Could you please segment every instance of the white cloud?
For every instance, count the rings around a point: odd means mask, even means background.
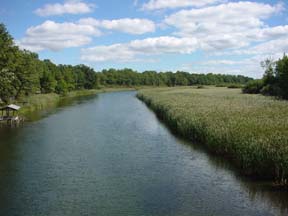
[[[86,18],[80,20],[79,23],[84,24],[90,25],[109,30],[117,31],[132,34],[142,34],[150,32],[154,32],[156,27],[153,21],[146,19],[133,19],[129,18],[110,20],[97,20],[93,18]]]
[[[57,3],[55,4],[48,4],[44,5],[44,7],[36,9],[34,12],[36,14],[40,16],[45,16],[59,15],[68,14],[81,14],[88,13],[92,12],[95,6],[94,4],[91,4],[83,2],[80,0],[70,0],[65,2],[64,3],[64,4]]]
[[[47,20],[43,24],[36,26],[30,27],[26,32],[26,37],[22,39],[17,42],[20,47],[26,49],[33,51],[40,51],[46,49],[54,51],[58,51],[65,48],[72,47],[77,47],[85,45],[91,42],[91,36],[100,36],[101,32],[93,26],[71,23],[58,23]]]
[[[201,7],[207,5],[216,3],[223,2],[223,0],[150,0],[150,1],[144,4],[143,3],[142,9],[147,10],[156,10],[168,8],[173,9],[173,8],[188,7]]]
[[[288,53],[288,38],[286,37],[262,43],[245,49],[241,49],[232,51],[220,52],[217,57],[215,56],[209,56],[209,60],[205,60],[197,62],[195,61],[191,63],[186,64],[182,66],[182,70],[187,70],[192,72],[203,73],[207,73],[211,72],[215,73],[240,74],[256,78],[261,78],[264,72],[262,67],[260,66],[260,62],[268,58],[276,60],[283,57],[283,53]],[[238,60],[231,60],[225,58],[233,58]],[[242,59],[244,55],[246,58]]]
[[[265,40],[277,37],[283,36],[288,33],[288,29],[287,26],[270,27],[265,24],[264,20],[279,12],[284,9],[281,4],[272,5],[253,2],[236,2],[234,3],[230,3],[198,9],[182,10],[166,17],[164,23],[176,29],[175,35],[186,37],[192,36],[198,38],[202,43],[202,49],[207,50],[218,50],[232,48],[237,48],[249,45],[253,41]]]
[[[152,21],[145,19],[132,19],[104,20],[98,20],[91,18],[85,18],[87,19],[82,19],[75,23],[70,22],[58,23],[49,20],[37,26],[33,26],[27,29],[25,37],[17,42],[20,47],[26,49],[33,51],[39,51],[47,49],[54,51],[58,51],[65,48],[75,47],[79,47],[88,44],[92,41],[92,37],[97,37],[102,35],[102,32],[98,29],[105,29],[109,30],[118,31],[131,34],[137,34],[137,35],[155,31],[155,25]]]
[[[149,38],[142,40],[135,40],[128,43],[119,44],[115,44],[107,46],[98,46],[86,49],[82,49],[81,59],[87,61],[97,62],[106,61],[116,61],[121,62],[137,60],[137,57],[156,55],[174,53],[191,53],[197,49],[197,40],[193,38],[179,38],[166,36],[166,37]]]
[[[230,65],[241,64],[244,62],[242,61],[228,60],[222,59],[220,60],[214,60],[202,61],[197,64],[202,65]]]
[[[248,38],[259,41],[263,41],[268,40],[280,38],[287,38],[288,32],[288,25],[284,25],[282,26],[268,27],[260,29],[251,30],[250,32],[246,34]]]
[[[81,56],[81,60],[83,60],[93,62],[99,62],[104,61],[115,60],[120,62],[124,61],[124,62],[133,60],[136,54],[133,50],[129,49],[129,45],[127,44],[112,44],[114,45],[106,46],[100,46],[84,49],[82,49]]]
[[[182,65],[182,70],[191,71],[189,72],[196,73],[206,73],[204,74],[211,73],[228,74],[232,74],[236,75],[240,74],[251,77],[257,78],[261,78],[263,75],[263,70],[260,65],[260,62],[264,59],[260,59],[259,57],[251,57],[253,58],[249,58],[238,60],[221,59],[215,60],[205,60],[198,62],[194,62]]]
[[[249,49],[250,52],[257,54],[276,55],[279,53],[281,53],[283,56],[284,51],[286,54],[288,51],[288,39],[287,37],[285,38],[279,39],[266,42],[258,45]]]
[[[288,53],[288,38],[286,37],[284,38],[283,38],[272,40],[244,49],[235,50],[230,52],[222,52],[216,53],[218,56],[223,55],[230,55],[228,54],[237,55],[253,55],[270,56],[274,58],[279,57],[284,53]]]
[[[280,58],[283,54],[284,53],[288,53],[288,39],[287,37],[283,37],[281,38],[280,38],[263,42],[256,45],[234,50],[226,51],[215,52],[212,56],[224,57],[225,56],[244,56],[242,55],[257,56],[259,60],[263,60],[267,58],[271,58],[276,59]]]

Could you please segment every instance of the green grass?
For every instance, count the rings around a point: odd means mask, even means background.
[[[205,89],[187,88],[172,88],[148,89],[139,91],[137,96],[149,106],[174,130],[179,134],[191,140],[196,141],[204,145],[212,152],[227,157],[247,175],[253,175],[265,179],[273,179],[284,185],[288,178],[288,102],[284,101],[276,100],[272,98],[259,95],[248,95],[242,94],[240,89],[233,89],[209,87]]]
[[[58,104],[61,99],[62,98],[58,95],[53,93],[51,94],[42,94],[32,95],[28,97],[22,98],[21,100],[13,102],[21,106],[20,113],[18,114],[26,116],[27,114],[38,110],[42,110],[48,107],[55,106]]]

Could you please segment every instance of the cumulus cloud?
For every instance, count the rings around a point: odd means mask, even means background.
[[[40,51],[46,49],[54,51],[58,51],[65,48],[72,47],[77,47],[85,45],[91,42],[91,36],[99,36],[102,34],[99,30],[92,26],[80,24],[71,23],[67,22],[61,23],[57,23],[49,20],[38,26],[33,26],[26,30],[26,37],[22,39],[17,42],[20,47],[26,49],[33,51]]]
[[[165,24],[176,29],[174,34],[179,36],[186,37],[192,36],[200,39],[203,43],[203,50],[215,50],[231,48],[237,48],[249,45],[252,41],[265,40],[272,38],[282,36],[288,33],[286,26],[282,26],[270,28],[266,25],[264,20],[279,12],[284,9],[281,4],[272,5],[253,2],[236,2],[234,3],[230,3],[198,9],[182,10],[166,17],[164,21]]]
[[[187,70],[199,73],[207,73],[211,72],[216,73],[241,74],[252,77],[257,78],[261,78],[263,75],[263,69],[260,65],[260,62],[266,59],[272,59],[276,60],[283,57],[283,53],[288,53],[288,41],[287,37],[277,39],[268,41],[252,46],[248,47],[244,49],[238,49],[236,50],[217,53],[217,56],[209,56],[210,60],[206,60],[197,62],[189,63],[182,66],[182,70]],[[237,60],[231,60],[230,58],[233,58]],[[216,60],[212,59],[216,57]]]
[[[26,32],[26,36],[17,42],[20,47],[26,49],[33,51],[39,51],[47,49],[54,51],[58,51],[65,48],[75,47],[79,47],[88,44],[92,41],[93,37],[97,37],[101,36],[104,29],[114,31],[138,35],[146,33],[155,31],[155,25],[152,21],[145,19],[132,19],[104,20],[98,20],[91,18],[86,18],[74,23],[70,22],[58,23],[50,20],[46,21],[40,25],[30,27]]]
[[[143,4],[142,9],[147,10],[156,10],[170,8],[170,9],[184,7],[200,7],[216,3],[223,2],[223,0],[151,0],[148,2]]]
[[[285,38],[288,32],[288,26],[282,26],[270,27],[264,24],[265,19],[282,10],[282,6],[277,4],[273,5],[251,2],[239,2],[235,3],[229,3],[197,9],[183,10],[166,17],[164,23],[176,29],[175,34],[178,37],[172,36],[149,38],[141,40],[135,40],[128,43],[116,44],[105,46],[98,46],[82,50],[82,60],[91,61],[132,61],[142,56],[165,54],[170,53],[185,54],[189,54],[197,50],[209,52],[214,52],[240,50],[244,47],[246,48],[250,46],[252,42],[263,42],[277,38]],[[84,24],[88,24],[102,28],[126,31],[130,25],[136,26],[132,32],[137,32],[138,25],[135,24],[141,21],[129,20],[101,21],[90,18],[81,20],[80,23]],[[154,25],[151,25],[147,30],[153,30]]]
[[[86,3],[80,0],[70,0],[68,1],[67,1],[62,4],[58,3],[52,4],[48,4],[44,5],[44,7],[36,9],[34,12],[36,14],[40,16],[51,16],[55,15],[72,14],[81,14],[88,13],[92,12],[95,6],[96,5],[92,4]]]
[[[282,26],[268,27],[252,29],[244,35],[249,39],[255,41],[263,41],[280,38],[285,37],[287,37],[288,29],[288,25],[284,25]]]
[[[274,39],[276,40],[271,40],[258,44],[254,46],[251,46],[245,49],[241,49],[235,50],[228,52],[221,52],[215,54],[219,56],[230,55],[228,54],[235,55],[254,55],[269,56],[273,58],[279,58],[283,53],[287,53],[288,51],[288,38],[286,37],[282,37],[284,38]]]
[[[230,65],[241,64],[244,62],[242,61],[229,60],[221,59],[219,60],[214,60],[202,61],[198,62],[198,65]]]
[[[135,19],[128,18],[111,20],[97,20],[93,18],[87,18],[79,20],[79,23],[94,26],[105,29],[110,30],[122,32],[131,34],[135,34],[137,35],[155,31],[155,24],[151,20],[145,19],[139,19],[135,18]]]
[[[205,60],[197,62],[194,62],[182,65],[182,70],[190,71],[194,73],[206,73],[204,74],[211,73],[228,74],[232,74],[236,75],[240,74],[251,77],[258,78],[262,77],[263,73],[263,69],[261,68],[260,63],[263,59],[262,59],[258,56],[254,57],[237,60],[224,59],[212,60]]]
[[[161,37],[149,38],[141,40],[135,40],[128,43],[117,44],[113,44],[108,46],[98,46],[86,49],[82,49],[81,59],[87,61],[95,62],[108,61],[118,61],[125,62],[130,61],[137,60],[137,57],[155,55],[174,53],[181,53],[186,54],[191,53],[197,49],[197,40],[193,38],[179,38],[167,36]]]
[[[257,54],[272,55],[276,55],[280,53],[282,55],[284,54],[282,53],[287,53],[288,49],[288,39],[286,36],[285,38],[277,39],[278,40],[273,40],[260,44],[249,49],[248,50],[248,55],[249,53],[249,52]]]

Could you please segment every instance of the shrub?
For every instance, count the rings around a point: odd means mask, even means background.
[[[234,88],[241,88],[244,86],[237,84],[230,84],[232,85],[228,85],[227,88],[233,89]]]
[[[227,87],[227,84],[218,84],[214,87]]]
[[[263,90],[264,85],[263,80],[251,80],[253,81],[249,81],[243,88],[242,91],[243,93],[252,94],[257,94],[261,93],[262,88]]]
[[[204,89],[206,87],[202,85],[198,85],[197,88],[198,89]]]

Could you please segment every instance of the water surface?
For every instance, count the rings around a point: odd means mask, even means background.
[[[253,182],[237,177],[228,165],[208,155],[200,149],[177,138],[168,130],[144,104],[135,98],[135,92],[102,93],[95,97],[78,99],[70,106],[59,107],[44,118],[33,122],[26,123],[22,128],[0,128],[0,215],[11,216],[78,216],[82,215],[113,216],[217,216],[248,215],[254,216],[287,215],[288,199],[288,193],[269,189],[258,182]]]

